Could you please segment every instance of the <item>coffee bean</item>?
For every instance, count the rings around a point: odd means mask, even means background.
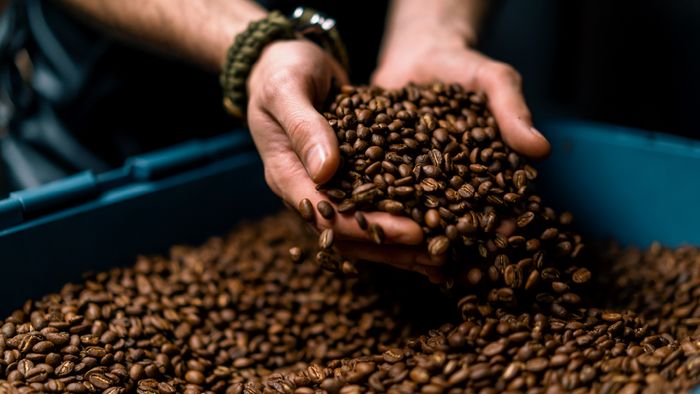
[[[307,198],[305,198],[300,201],[298,208],[300,214],[303,219],[309,222],[313,222],[315,219],[315,212],[312,202]]]
[[[606,312],[601,315],[603,320],[611,322],[616,322],[621,320],[623,316],[619,313],[611,312]]]
[[[504,274],[504,280],[506,285],[513,288],[517,288],[521,286],[522,280],[522,273],[520,269],[515,265],[510,265],[505,268]]]
[[[319,248],[324,249],[329,249],[332,247],[334,240],[334,234],[332,229],[328,228],[328,229],[323,230],[319,238]]]
[[[21,359],[17,364],[17,370],[22,376],[26,376],[27,372],[34,367],[34,363],[30,360],[26,359]]]
[[[404,207],[402,203],[398,201],[386,199],[379,202],[378,204],[378,208],[383,211],[396,215],[401,215],[404,211]]]
[[[580,268],[575,271],[571,277],[572,280],[576,283],[584,283],[588,282],[591,278],[591,272],[585,268]]]
[[[472,285],[476,285],[481,281],[482,277],[482,271],[477,268],[473,268],[468,271],[468,282]]]
[[[493,342],[483,348],[482,353],[484,356],[488,357],[492,357],[498,354],[499,354],[505,350],[505,346],[503,342]]]
[[[381,226],[375,223],[373,223],[369,225],[369,227],[368,232],[371,240],[375,243],[377,244],[381,244],[384,242],[385,236],[383,229]]]
[[[137,381],[141,379],[145,376],[144,368],[143,365],[139,364],[133,364],[129,370],[129,376],[132,380]]]
[[[353,277],[358,275],[358,271],[354,264],[348,260],[344,260],[341,266],[341,270],[343,274],[349,277]]]
[[[442,255],[446,253],[448,249],[450,244],[449,239],[445,236],[437,236],[429,240],[428,246],[428,250],[431,255],[436,256]]]
[[[540,357],[536,358],[534,358],[527,361],[525,365],[525,369],[530,372],[540,372],[547,368],[549,362],[546,358]]]
[[[350,199],[345,199],[339,203],[337,209],[339,213],[344,214],[350,213],[354,211],[355,207],[355,202]]]
[[[427,210],[424,217],[424,221],[427,226],[431,228],[439,228],[441,219],[438,210],[434,209],[430,209],[428,210]]]
[[[317,208],[322,217],[328,220],[332,220],[335,215],[335,211],[333,207],[328,201],[322,200],[317,203]]]
[[[380,160],[383,158],[384,152],[382,148],[378,146],[371,146],[366,150],[365,155],[370,159],[376,161]]]
[[[430,380],[431,376],[429,372],[424,368],[418,367],[417,367],[410,371],[410,378],[415,382],[419,384],[423,384],[428,382]]]
[[[300,262],[302,259],[303,253],[301,248],[297,246],[293,247],[289,249],[289,254],[292,261],[296,263]]]
[[[368,226],[368,223],[363,213],[358,211],[354,214],[355,219],[358,224],[359,227],[364,230],[367,230]]]
[[[383,353],[383,358],[386,362],[391,363],[395,363],[401,361],[403,358],[403,351],[399,348],[393,348],[388,350]]]
[[[205,380],[205,376],[200,371],[194,370],[189,370],[185,375],[185,380],[189,383],[199,385],[203,384]]]

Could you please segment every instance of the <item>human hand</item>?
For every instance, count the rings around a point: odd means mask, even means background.
[[[341,162],[336,136],[327,121],[317,110],[327,97],[334,79],[340,83],[347,83],[347,77],[343,69],[327,54],[314,44],[306,41],[295,40],[276,42],[266,47],[251,71],[248,82],[248,92],[249,100],[247,116],[251,133],[264,164],[265,178],[272,191],[284,199],[289,206],[296,207],[302,199],[307,198],[316,206],[319,201],[328,199],[316,189],[316,185],[326,182],[332,177]],[[421,244],[423,235],[420,226],[409,218],[395,216],[382,212],[372,212],[365,215],[368,222],[378,224],[383,228],[387,245],[372,244],[369,235],[359,227],[352,215],[335,215],[333,219],[327,220],[317,213],[314,222],[318,230],[329,228],[334,230],[337,246],[342,254],[348,257],[386,263],[402,268],[428,274],[429,266],[439,264],[428,256],[425,246]]]
[[[391,47],[386,49],[372,78],[372,83],[387,88],[399,88],[411,82],[418,83],[431,83],[437,81],[449,83],[459,83],[467,89],[486,93],[489,107],[499,126],[503,139],[513,150],[532,158],[543,158],[550,152],[550,144],[533,126],[530,112],[523,97],[520,74],[512,66],[494,60],[468,47],[458,40],[438,39],[428,34],[421,34],[418,36],[394,41]]]

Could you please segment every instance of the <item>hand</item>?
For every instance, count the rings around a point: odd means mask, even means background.
[[[424,33],[420,38],[402,40],[402,44],[395,44],[383,55],[378,68],[372,78],[372,83],[387,88],[399,88],[411,82],[418,83],[431,83],[437,81],[449,83],[459,83],[469,90],[485,92],[488,98],[489,107],[499,126],[504,141],[512,148],[518,152],[532,158],[543,158],[549,153],[550,147],[548,142],[533,126],[530,112],[524,100],[521,88],[521,78],[517,71],[509,65],[496,61],[468,47],[461,42],[451,42],[447,40],[438,40]]]
[[[295,40],[276,42],[266,47],[251,71],[248,83],[249,101],[247,113],[251,133],[264,164],[265,178],[272,191],[283,198],[290,207],[297,207],[302,198],[309,198],[315,207],[320,200],[329,200],[315,189],[316,185],[324,183],[332,177],[339,165],[340,157],[336,136],[327,121],[316,109],[323,103],[331,88],[334,79],[340,83],[347,83],[347,77],[342,68],[327,54],[314,44],[306,41]],[[422,231],[419,225],[408,218],[395,216],[381,212],[372,212],[365,215],[369,223],[377,223],[384,229],[387,245],[372,244],[367,233],[359,227],[352,215],[336,214],[334,219],[326,220],[317,213],[315,222],[318,229],[333,228],[339,249],[346,256],[365,260],[382,262],[423,273],[427,272],[425,265],[436,264],[428,256],[424,245],[419,245],[422,241]],[[401,246],[390,244],[406,244]]]

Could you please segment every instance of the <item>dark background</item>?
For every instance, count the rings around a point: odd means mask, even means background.
[[[700,105],[700,2],[692,0],[665,1],[645,0],[606,1],[602,0],[571,1],[535,0],[521,1],[503,1],[484,33],[483,50],[494,57],[513,64],[523,75],[526,95],[537,116],[554,112],[595,120],[698,138],[700,133],[695,114]]]

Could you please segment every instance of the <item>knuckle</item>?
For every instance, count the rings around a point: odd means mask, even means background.
[[[520,85],[522,79],[520,73],[514,68],[510,65],[505,63],[497,62],[490,67],[490,74],[493,79],[500,81],[505,81],[511,84]]]
[[[294,146],[304,146],[309,138],[309,131],[312,127],[310,123],[307,119],[297,116],[290,120],[286,130],[288,135]]]
[[[276,195],[281,196],[281,191],[277,184],[277,176],[276,178],[277,171],[273,170],[269,165],[264,165],[264,177],[265,181],[270,188]]]
[[[267,78],[262,87],[263,96],[263,100],[268,101],[272,101],[284,96],[296,82],[294,81],[298,78],[295,73],[288,69],[282,69],[274,72]]]

